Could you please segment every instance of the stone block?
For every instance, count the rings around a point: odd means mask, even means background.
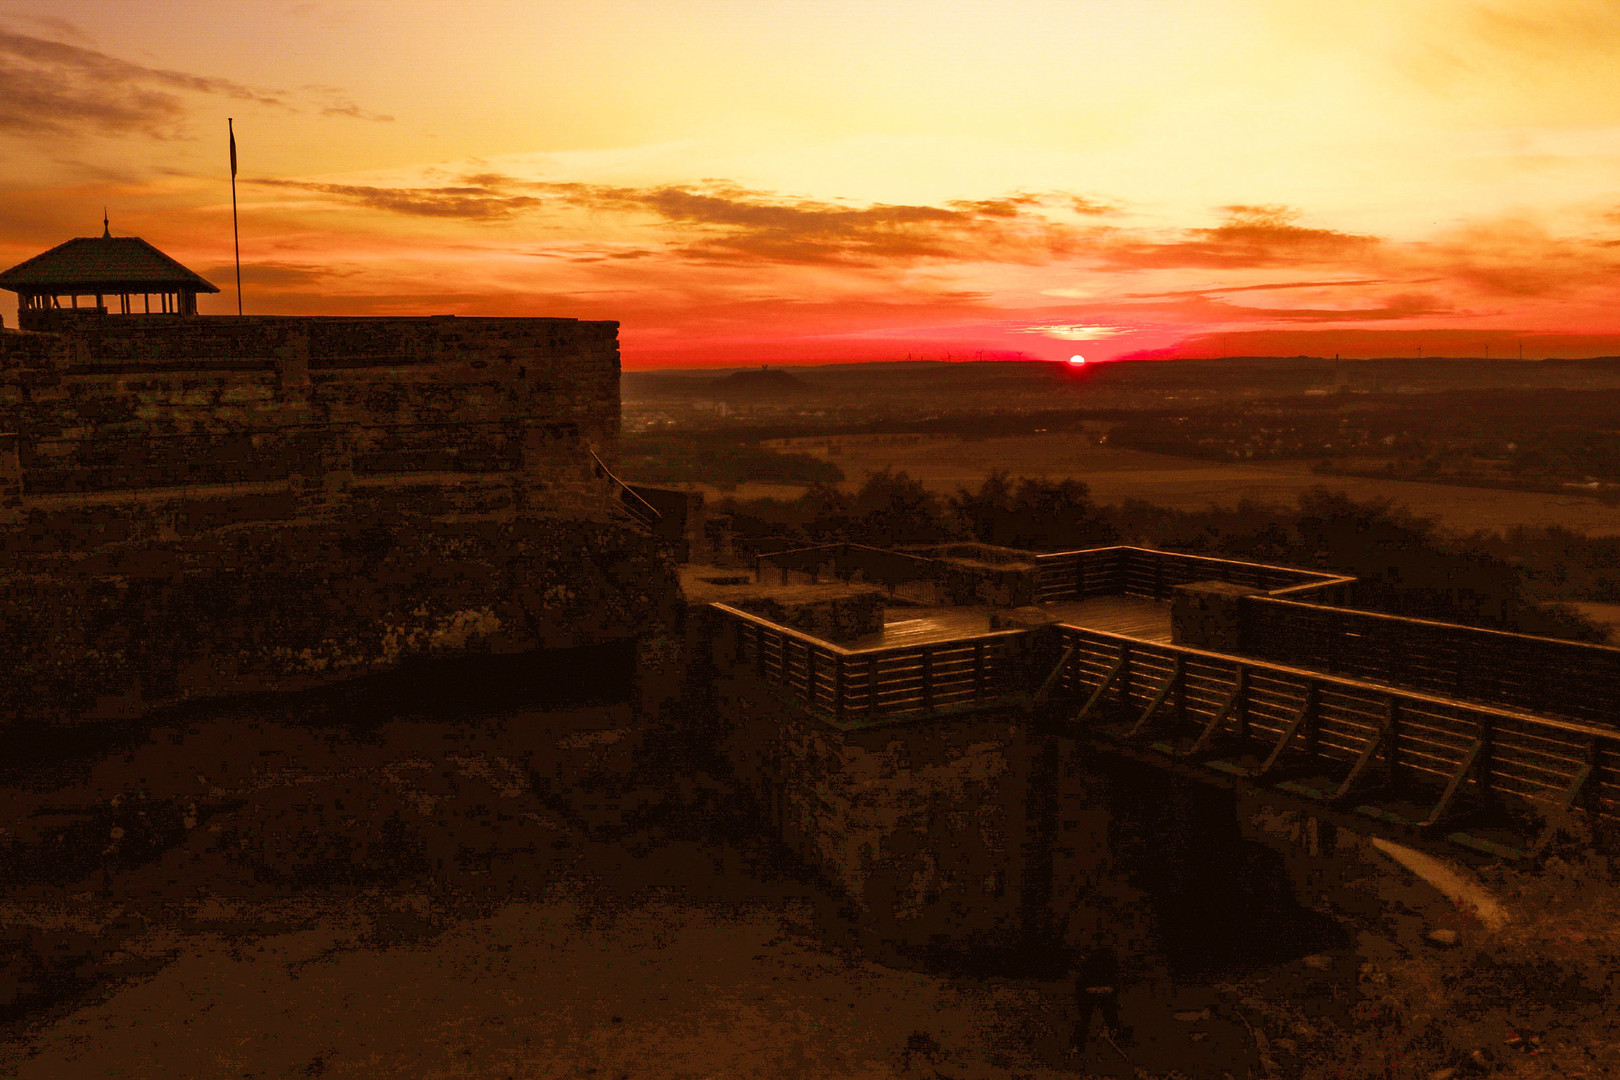
[[[1241,602],[1243,597],[1263,594],[1263,590],[1219,581],[1205,581],[1176,586],[1172,600],[1172,641],[1176,644],[1219,653],[1236,653],[1241,651],[1243,639],[1243,611]]]

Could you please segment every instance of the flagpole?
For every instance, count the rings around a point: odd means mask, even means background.
[[[237,160],[232,119],[228,117],[228,127],[230,158],[233,219],[233,239],[235,248],[236,280],[238,299],[238,315],[243,315],[242,306],[239,232],[238,224],[236,188]]]

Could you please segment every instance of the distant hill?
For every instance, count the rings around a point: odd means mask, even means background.
[[[818,395],[819,391],[803,379],[780,368],[763,367],[759,369],[746,369],[734,372],[710,383],[705,389],[718,400],[729,402],[791,402]]]

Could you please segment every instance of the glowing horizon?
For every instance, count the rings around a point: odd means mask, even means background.
[[[1266,354],[1566,356],[1620,354],[1620,64],[1620,7],[1595,0],[1291,3],[1281,0],[957,4],[511,3],[390,3],[387,20],[361,2],[114,5],[15,0],[0,11],[0,266],[10,266],[74,236],[99,235],[104,204],[116,235],[140,235],[223,288],[200,302],[203,313],[235,313],[225,117],[236,118],[245,303],[248,313],[536,315],[618,319],[626,368],[1021,356],[1064,363],[1081,344],[1087,360]],[[2,293],[0,315],[15,326],[14,295]]]

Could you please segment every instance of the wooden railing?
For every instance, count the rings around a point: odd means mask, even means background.
[[[892,589],[922,581],[933,580],[939,576],[937,559],[858,544],[841,542],[794,548],[756,556],[756,580],[764,580],[765,573],[800,573],[815,579],[823,570],[835,577],[847,580],[858,575],[863,581],[887,586]]]
[[[1381,682],[1391,682],[1448,696],[1609,725],[1620,723],[1620,648],[1504,632],[1398,616],[1325,607],[1257,596],[1242,601],[1242,652],[1260,659]]]
[[[964,544],[979,556],[992,551],[1008,555],[1025,554],[1034,565],[1033,598],[1039,604],[1106,595],[1126,595],[1170,599],[1178,585],[1201,581],[1219,580],[1261,589],[1272,595],[1341,601],[1344,588],[1355,579],[1332,574],[1128,546],[1114,546],[1040,555]],[[800,547],[757,557],[756,577],[771,572],[804,574],[813,578],[824,571],[845,580],[857,572],[867,581],[883,584],[893,589],[930,580],[944,582],[951,578],[956,587],[945,592],[970,597],[975,590],[959,581],[963,567],[949,558],[888,550],[848,542]]]
[[[1175,586],[1203,581],[1221,581],[1261,589],[1270,595],[1302,597],[1340,602],[1353,577],[1219,558],[1155,550],[1131,546],[1114,546],[1037,556],[1037,597],[1040,602],[1055,602],[1101,595],[1128,595],[1164,599],[1173,597]]]
[[[996,631],[944,642],[851,651],[725,604],[711,604],[722,620],[733,666],[753,671],[763,681],[784,689],[809,711],[844,726],[859,726],[921,714],[972,708],[1032,691],[1028,661],[1031,630]]]
[[[1474,821],[1528,810],[1548,826],[1530,847],[1542,848],[1565,811],[1576,810],[1620,822],[1620,730],[1483,706],[1271,663],[1257,662],[1064,625],[1057,630],[1066,648],[1058,682],[1073,703],[1069,722],[1079,731],[1154,750],[1169,759],[1355,811],[1367,817],[1442,835],[1499,856],[1529,853],[1461,830]]]

